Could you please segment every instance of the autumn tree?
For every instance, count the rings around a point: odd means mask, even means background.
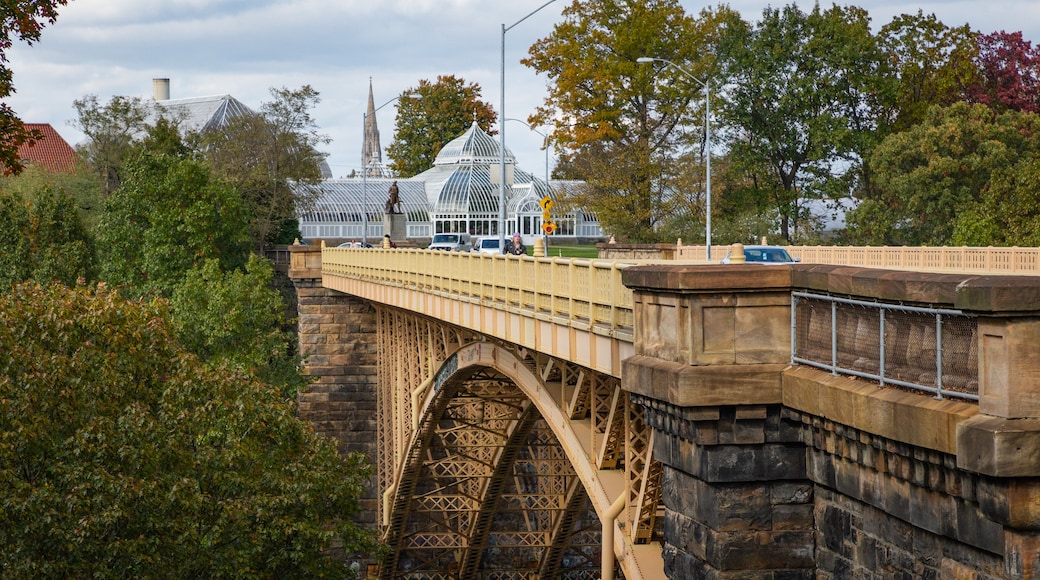
[[[420,80],[418,86],[404,91],[399,100],[395,125],[395,138],[387,150],[391,169],[401,177],[414,176],[432,167],[437,154],[447,143],[463,134],[475,122],[491,135],[495,133],[489,128],[497,122],[497,114],[491,106],[482,100],[480,86],[475,83],[466,83],[463,79],[453,76],[439,76],[434,84],[426,80]]]
[[[0,297],[0,483],[0,574],[6,578],[290,578],[351,577],[350,570],[330,551],[334,546],[352,553],[372,553],[372,539],[352,521],[371,469],[361,455],[340,456],[334,444],[296,417],[295,407],[276,390],[234,367],[204,364],[183,349],[173,337],[163,301],[128,302],[110,288],[24,285]]]
[[[7,52],[12,47],[15,40],[22,41],[30,45],[40,40],[44,26],[55,23],[58,15],[57,8],[67,4],[67,0],[5,0],[0,11],[0,99],[5,99],[14,93],[13,71],[8,68]],[[0,168],[5,175],[20,172],[23,166],[18,156],[18,148],[25,144],[31,144],[42,138],[42,134],[28,129],[10,106],[4,102],[0,102]]]
[[[860,8],[835,6],[825,11],[816,6],[807,14],[792,4],[779,9],[767,8],[757,26],[728,28],[720,47],[720,58],[725,64],[728,84],[726,97],[718,110],[733,134],[729,154],[736,170],[743,172],[753,193],[769,203],[778,220],[779,234],[786,240],[792,240],[800,228],[812,229],[806,207],[808,200],[841,197],[849,191],[862,158],[869,152],[878,120],[868,112],[878,108],[879,81],[885,77],[879,64],[883,59],[870,29],[867,13]]]
[[[1034,47],[1031,42],[1023,39],[1021,32],[1000,32],[977,35],[978,52],[974,62],[978,68],[978,83],[968,89],[969,101],[985,104],[1000,111],[1011,110],[1036,113],[1040,112],[1040,47]]]
[[[253,250],[259,252],[276,243],[290,243],[299,236],[297,215],[308,210],[314,202],[314,197],[298,193],[304,190],[311,191],[316,188],[293,188],[290,182],[311,183],[322,179],[321,167],[326,155],[318,150],[330,140],[319,131],[309,111],[320,102],[319,93],[307,84],[295,90],[284,88],[270,90],[273,100],[263,104],[258,114],[232,117],[225,125],[202,136],[202,152],[215,177],[233,186],[241,196],[249,218],[249,233]]]
[[[550,35],[534,44],[524,64],[549,77],[549,96],[528,120],[530,125],[550,126],[571,176],[584,179],[587,185],[579,195],[561,201],[564,206],[581,207],[597,215],[606,230],[621,239],[639,242],[659,241],[661,220],[680,211],[680,202],[690,191],[680,191],[669,179],[670,161],[701,139],[703,92],[698,83],[673,71],[659,70],[637,62],[640,57],[662,58],[678,63],[700,79],[709,77],[713,68],[712,32],[736,13],[726,10],[703,14],[699,20],[688,16],[676,0],[579,0],[563,10],[564,21],[556,25]]]
[[[136,142],[147,130],[146,122],[149,116],[148,106],[138,97],[113,96],[106,104],[100,103],[96,95],[88,95],[72,102],[78,116],[72,124],[89,138],[77,148],[80,155],[94,171],[100,182],[103,196],[110,194],[121,185],[120,168]]]

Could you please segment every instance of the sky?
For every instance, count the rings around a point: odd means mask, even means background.
[[[525,120],[545,100],[547,79],[519,63],[534,42],[551,34],[569,0],[292,0],[70,0],[36,45],[17,43],[8,53],[17,93],[6,100],[25,122],[50,123],[73,146],[84,138],[70,123],[76,116],[71,102],[92,93],[103,103],[116,95],[151,98],[153,78],[169,78],[172,99],[229,94],[256,110],[271,98],[270,88],[313,86],[322,100],[311,112],[318,126],[332,141],[323,148],[335,178],[360,168],[363,117],[371,81],[376,108],[384,105],[377,113],[383,151],[392,142],[395,110],[390,100],[424,80],[435,82],[439,75],[452,75],[480,86],[483,99],[500,111],[503,28],[505,24],[505,118]],[[875,30],[899,14],[933,13],[947,26],[967,25],[980,32],[1019,31],[1035,45],[1040,42],[1040,0],[937,0],[918,4],[888,0],[862,0],[849,3],[868,10]],[[549,129],[507,120],[505,128],[506,145],[516,156],[519,167],[543,177],[547,164],[542,135]],[[728,3],[750,22],[757,22],[766,6],[782,7],[790,1],[734,0]],[[679,0],[687,12],[695,15],[710,4]],[[797,0],[803,11],[811,10],[812,2]]]

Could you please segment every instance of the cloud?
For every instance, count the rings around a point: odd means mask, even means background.
[[[334,141],[327,148],[334,173],[341,176],[360,166],[361,123],[371,78],[378,106],[424,79],[433,81],[440,75],[453,75],[481,86],[483,99],[499,109],[502,26],[506,24],[506,116],[525,120],[545,97],[545,79],[518,63],[535,41],[550,34],[570,0],[560,0],[531,15],[545,0],[335,0],[74,0],[60,10],[57,23],[45,29],[41,41],[33,46],[16,45],[9,53],[18,93],[8,101],[26,121],[51,123],[71,142],[82,138],[65,123],[73,117],[72,101],[92,93],[104,100],[116,94],[151,98],[151,78],[169,77],[174,98],[230,93],[254,109],[270,98],[268,88],[312,85],[322,96],[313,116]],[[919,6],[952,26],[967,22],[980,31],[1023,30],[1027,39],[1040,40],[1040,3],[1033,0],[994,0],[983,10],[973,1],[934,1]],[[524,168],[539,173],[545,169],[541,136],[513,122],[507,128],[508,145]],[[918,11],[899,0],[866,0],[856,3],[869,11],[877,28],[899,13]],[[770,1],[735,0],[730,5],[754,23]],[[384,146],[392,141],[394,110],[391,105],[377,114]],[[702,2],[679,0],[689,14],[698,14],[704,7]],[[810,2],[799,2],[805,11],[812,8]]]

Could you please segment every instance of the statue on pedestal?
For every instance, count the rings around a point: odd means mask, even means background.
[[[385,206],[385,213],[389,214],[402,213],[400,208],[399,191],[396,179],[390,187],[388,191],[389,196]]]

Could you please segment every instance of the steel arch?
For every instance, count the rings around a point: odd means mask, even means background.
[[[599,577],[599,536],[598,521],[613,503],[600,480],[595,460],[586,454],[566,412],[545,386],[544,378],[561,373],[548,361],[489,342],[475,342],[461,347],[443,363],[433,379],[421,411],[422,418],[398,474],[392,512],[384,537],[393,551],[380,572],[384,578],[418,577],[429,578],[533,578],[570,569],[570,577]],[[525,530],[503,531],[503,519],[526,517]],[[528,549],[526,555],[499,547],[505,539]],[[518,467],[538,472],[526,485]],[[513,554],[509,565],[504,565],[501,555]]]

